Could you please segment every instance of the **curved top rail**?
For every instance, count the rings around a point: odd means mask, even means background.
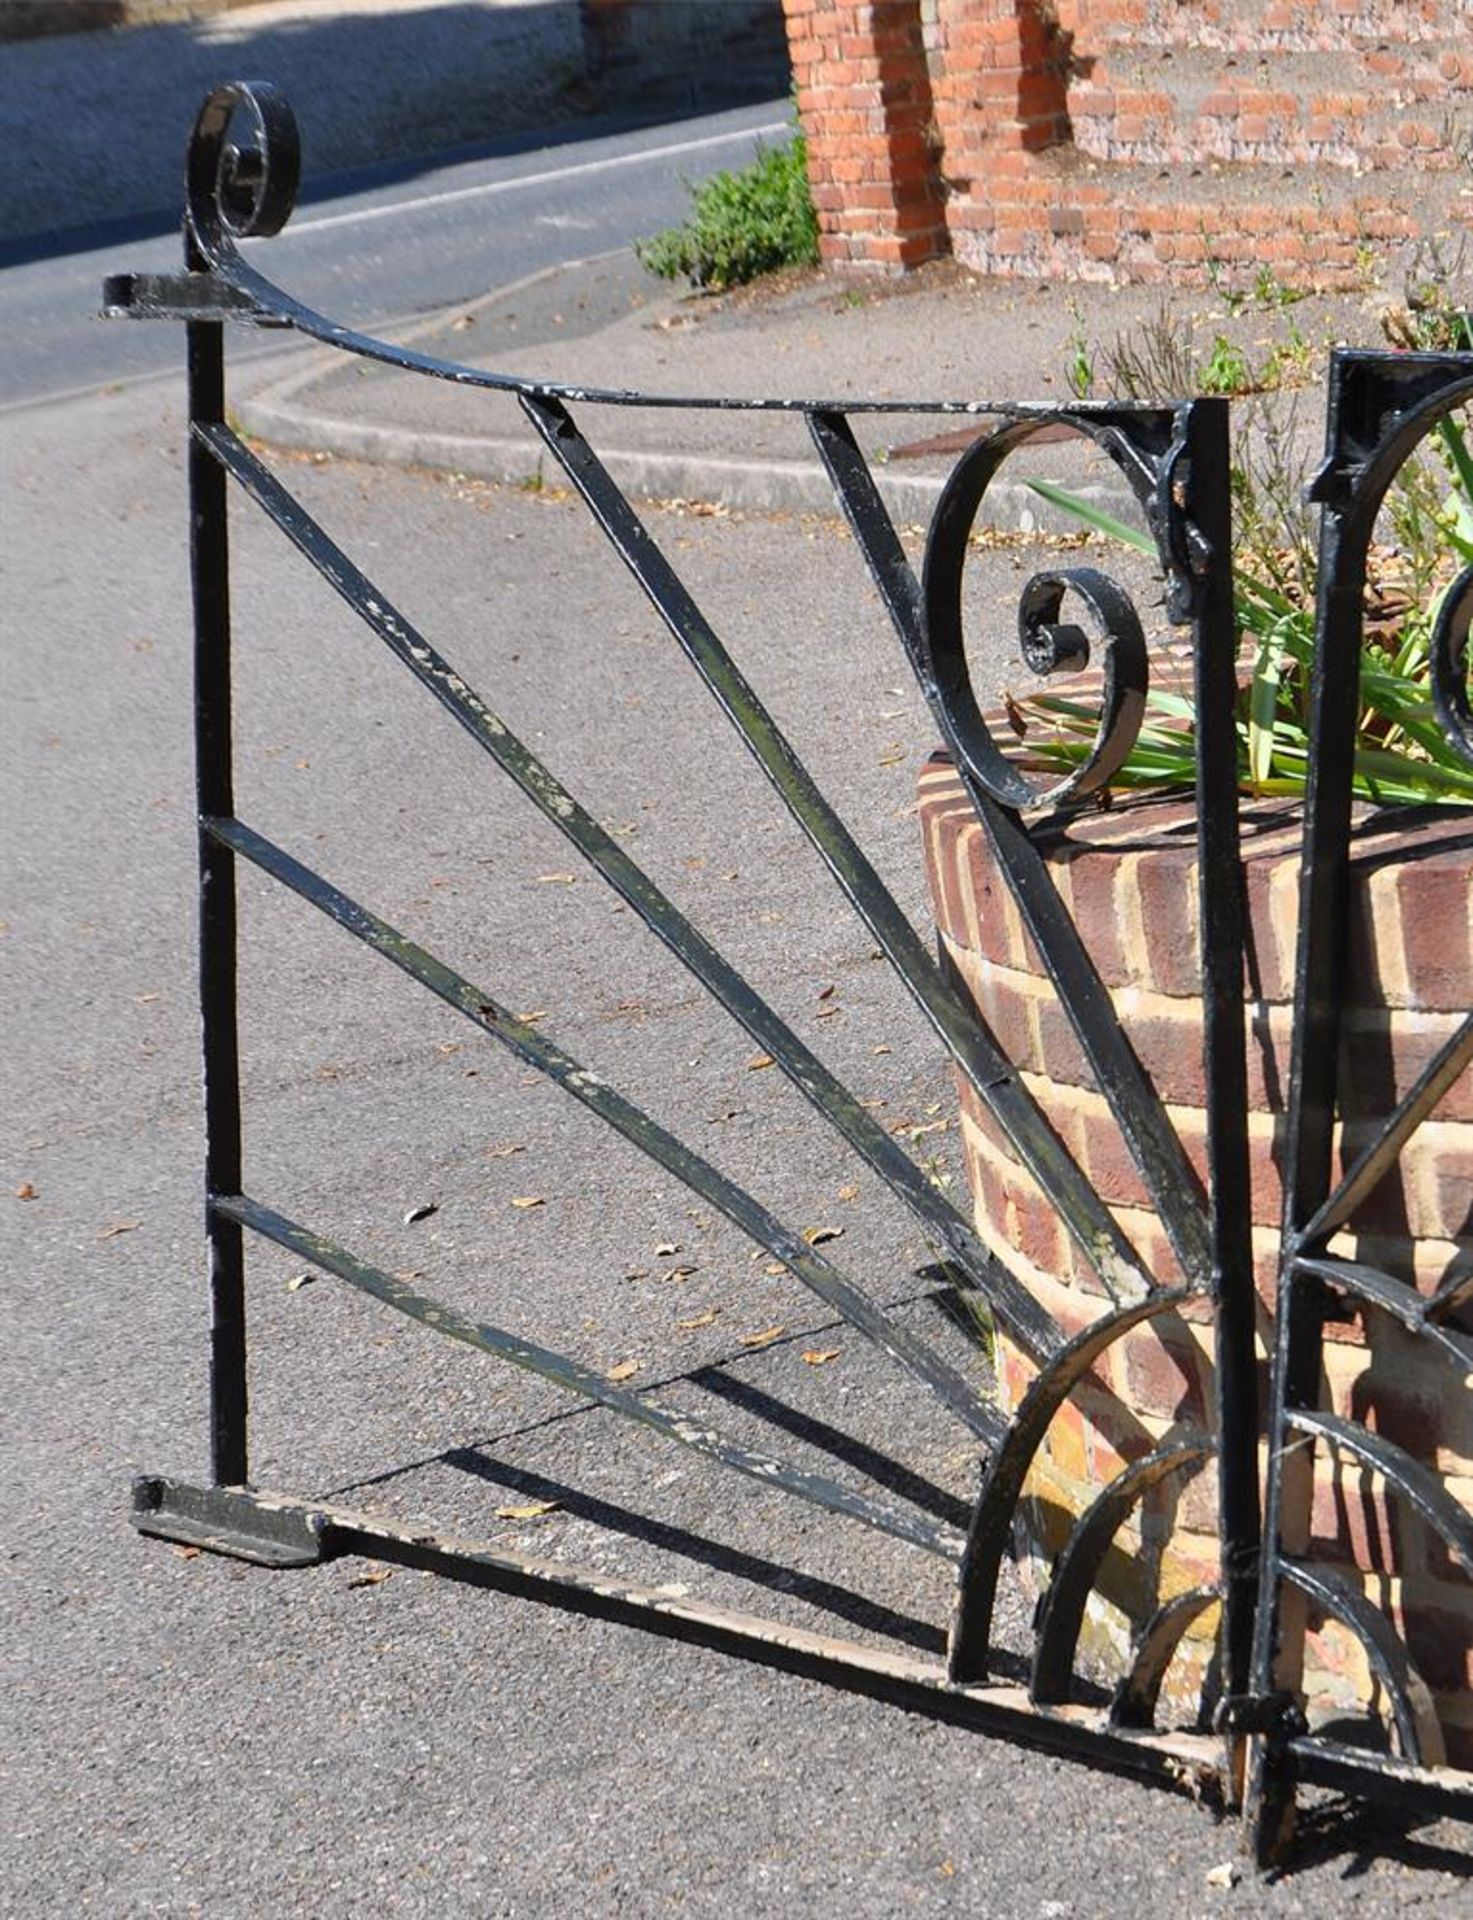
[[[201,106],[190,141],[187,164],[186,237],[197,264],[248,300],[258,315],[350,354],[466,387],[573,402],[632,407],[810,414],[929,414],[1027,421],[1052,419],[1058,412],[1057,402],[973,400],[746,397],[693,396],[596,387],[496,372],[399,346],[331,320],[281,288],[244,259],[236,242],[279,234],[291,216],[300,175],[300,138],[295,114],[281,90],[268,81],[236,81],[216,87]],[[1118,414],[1118,405],[1074,403],[1070,414]],[[244,114],[253,123],[247,145],[231,139],[231,129]]]

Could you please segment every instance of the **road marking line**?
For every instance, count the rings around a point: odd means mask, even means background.
[[[538,173],[444,191],[391,204],[291,223],[272,243],[277,247],[294,236],[493,195],[677,156],[789,131],[789,122],[783,121],[663,146],[550,169]]]

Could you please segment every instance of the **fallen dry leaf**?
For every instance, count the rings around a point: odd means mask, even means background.
[[[679,1243],[663,1242],[657,1244],[654,1249],[656,1256],[666,1258],[676,1255],[682,1251]]]
[[[348,1590],[366,1588],[381,1585],[393,1577],[395,1569],[391,1567],[378,1567],[366,1571],[350,1579],[347,1583]]]
[[[546,1017],[547,1009],[543,1008],[535,1008],[524,1012],[518,1013],[515,1017],[524,1024],[534,1024]]]
[[[693,1331],[713,1324],[719,1316],[721,1310],[717,1307],[712,1307],[698,1314],[677,1320],[677,1327],[682,1330]]]
[[[114,1223],[99,1233],[98,1238],[104,1240],[137,1230],[143,1224],[137,1220],[125,1220]]]
[[[764,1274],[770,1277],[778,1277],[787,1273],[788,1269],[785,1263],[779,1262],[769,1262],[763,1267]]]
[[[15,1191],[15,1197],[23,1201],[32,1201],[39,1197],[38,1191],[32,1182],[26,1180]]]
[[[606,1371],[606,1378],[611,1382],[618,1383],[632,1378],[639,1370],[639,1362],[631,1359],[618,1363]]]
[[[286,1291],[296,1292],[311,1284],[317,1279],[316,1275],[310,1272],[302,1272],[293,1276],[287,1283]]]
[[[857,1184],[851,1183],[840,1187],[837,1191],[837,1196],[841,1201],[851,1202],[858,1198],[860,1190]]]
[[[740,1336],[740,1344],[745,1348],[754,1350],[768,1346],[787,1334],[786,1326],[779,1324],[751,1334]]]
[[[817,997],[821,1002],[830,999],[836,991],[836,985],[831,983],[822,988],[818,993]]]
[[[807,1349],[802,1352],[801,1358],[804,1363],[814,1367],[826,1364],[839,1357],[840,1349]]]
[[[176,1556],[182,1559],[189,1560],[199,1557],[202,1551],[200,1547],[182,1544],[173,1544],[171,1550]]]
[[[876,1056],[891,1054],[892,1048],[887,1044],[881,1043],[872,1046],[872,1054]],[[866,1102],[865,1105],[874,1104],[883,1104],[880,1102]]]
[[[514,1208],[520,1210],[528,1210],[543,1207],[546,1203],[544,1197],[531,1195],[513,1197],[510,1204]]]
[[[537,884],[550,884],[571,885],[576,884],[576,877],[573,873],[560,871],[537,875]]]
[[[1207,1885],[1216,1888],[1231,1888],[1237,1885],[1241,1877],[1241,1870],[1237,1862],[1227,1861],[1209,1870],[1204,1877]]]
[[[624,1273],[623,1278],[627,1281],[635,1281],[648,1277],[648,1269],[632,1268]]]
[[[760,1053],[749,1058],[745,1063],[747,1071],[760,1071],[771,1067],[775,1064],[774,1057],[766,1053]]]
[[[509,1142],[484,1149],[484,1157],[493,1159],[513,1156],[526,1150],[522,1143]]]
[[[697,1266],[692,1264],[678,1264],[665,1271],[660,1277],[663,1282],[672,1283],[681,1282],[699,1270]]]
[[[805,1229],[802,1236],[809,1246],[817,1246],[842,1236],[845,1230],[841,1227],[821,1225]]]
[[[509,1520],[524,1520],[536,1518],[559,1509],[561,1503],[556,1500],[539,1500],[520,1505],[508,1505],[499,1507],[495,1510],[497,1518]]]
[[[410,1208],[403,1215],[403,1224],[408,1225],[417,1223],[435,1214],[438,1210],[438,1203],[431,1201]]]

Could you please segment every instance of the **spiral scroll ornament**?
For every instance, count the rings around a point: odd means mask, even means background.
[[[1105,786],[1127,758],[1141,729],[1149,677],[1146,642],[1138,615],[1127,593],[1104,573],[1088,567],[1041,571],[1023,587],[1018,609],[1020,646],[1027,667],[1042,677],[1074,673],[1092,664],[1099,669],[1101,709],[1096,739],[1083,762],[1061,780],[1037,786],[999,746],[977,700],[966,661],[961,589],[970,536],[989,484],[1009,454],[1048,426],[1064,424],[1098,443],[1109,444],[1088,420],[1075,416],[1051,415],[1010,424],[976,444],[958,464],[939,500],[928,539],[923,578],[922,676],[928,700],[961,767],[990,797],[1007,806],[1033,812],[1077,802]],[[1080,604],[1090,627],[1062,618],[1067,595]]]
[[[1430,655],[1431,683],[1435,712],[1445,736],[1463,758],[1473,764],[1473,710],[1469,694],[1469,635],[1473,620],[1473,567],[1467,568],[1452,582],[1442,601],[1433,630]]]
[[[268,81],[234,82],[215,89],[206,99],[195,122],[187,157],[187,218],[192,237],[210,261],[233,251],[234,240],[275,235],[285,226],[293,210],[301,171],[301,144],[296,117],[284,95]]]

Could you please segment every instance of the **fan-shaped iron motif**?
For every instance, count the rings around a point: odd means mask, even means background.
[[[187,273],[109,283],[108,309],[188,323],[207,1138],[208,1233],[212,1311],[212,1486],[140,1481],[136,1523],[145,1530],[278,1567],[367,1554],[634,1622],[1164,1779],[1216,1780],[1231,1799],[1243,1781],[1258,1852],[1268,1858],[1285,1834],[1299,1783],[1319,1783],[1462,1815],[1473,1812],[1473,1776],[1446,1766],[1448,1740],[1427,1684],[1394,1621],[1343,1568],[1317,1561],[1310,1540],[1314,1454],[1355,1463],[1406,1505],[1444,1546],[1451,1569],[1473,1573],[1473,1522],[1436,1466],[1410,1453],[1374,1421],[1320,1405],[1327,1325],[1380,1317],[1438,1359],[1449,1400],[1468,1393],[1473,1346],[1456,1324],[1473,1287],[1466,1263],[1430,1293],[1343,1250],[1343,1230],[1457,1082],[1473,1055],[1473,1019],[1463,1019],[1372,1127],[1339,1180],[1331,1173],[1342,1057],[1340,985],[1348,943],[1352,743],[1367,545],[1395,470],[1434,424],[1473,395],[1473,356],[1340,352],[1333,371],[1327,461],[1315,485],[1323,520],[1313,721],[1313,774],[1302,838],[1282,1237],[1267,1406],[1260,1413],[1245,1040],[1245,918],[1233,708],[1237,689],[1225,401],[1067,408],[990,401],[847,403],[673,398],[583,390],[433,360],[334,324],[280,291],[241,255],[237,242],[278,232],[291,212],[300,146],[290,108],[272,86],[238,84],[206,100],[188,156]],[[345,354],[515,398],[940,1041],[980,1129],[1043,1202],[1078,1282],[1083,1314],[1067,1326],[979,1229],[439,651],[410,623],[227,423],[222,322],[291,328]],[[399,970],[560,1089],[743,1232],[953,1420],[983,1468],[966,1530],[894,1490],[864,1491],[695,1419],[520,1333],[483,1324],[257,1199],[246,1190],[236,1032],[236,864],[247,861]],[[233,482],[910,1211],[964,1293],[980,1302],[1017,1370],[1016,1410],[1003,1413],[989,1392],[806,1237],[563,1047],[235,815],[226,498]],[[244,1250],[248,1234],[427,1328],[468,1345],[738,1475],[952,1563],[955,1600],[944,1662],[700,1603],[660,1588],[429,1534],[313,1500],[251,1488],[247,1420]],[[1010,908],[1160,1226],[1165,1252],[1145,1258],[952,961],[935,959],[604,466],[572,410],[659,406],[800,415],[955,766],[952,800],[1010,898]],[[1046,852],[1091,795],[1106,786],[1139,729],[1149,661],[1140,621],[1122,590],[1093,567],[1037,573],[1022,589],[1023,653],[1037,672],[1076,670],[1090,655],[1098,679],[1100,730],[1092,752],[1067,778],[1042,786],[1000,746],[972,690],[963,642],[962,575],[989,486],[1009,454],[1061,423],[1111,458],[1140,502],[1185,636],[1199,752],[1193,839],[1199,952],[1203,1137],[1192,1155],[1135,1045]],[[1168,1328],[1196,1323],[1210,1340],[1212,1402],[1112,1458],[1092,1453],[1093,1499],[1055,1526],[1030,1662],[1002,1678],[992,1632],[1003,1564],[1027,1532],[1042,1452],[1062,1417],[1097,1403],[1110,1367]],[[1217,1566],[1191,1582],[1159,1580],[1113,1690],[1101,1705],[1075,1698],[1099,1681],[1079,1668],[1081,1633],[1110,1559],[1148,1557],[1139,1513],[1162,1493],[1215,1485]],[[918,580],[861,451],[850,418],[880,412],[973,415],[986,422],[940,498]],[[1313,1734],[1297,1691],[1307,1621],[1332,1616],[1364,1647],[1395,1750],[1385,1754]],[[1438,624],[1433,685],[1442,726],[1466,750],[1467,645],[1473,574],[1447,595]],[[1189,1634],[1211,1649],[1212,1731],[1155,1727],[1166,1672]],[[1260,1528],[1259,1435],[1267,1431],[1266,1523]]]

